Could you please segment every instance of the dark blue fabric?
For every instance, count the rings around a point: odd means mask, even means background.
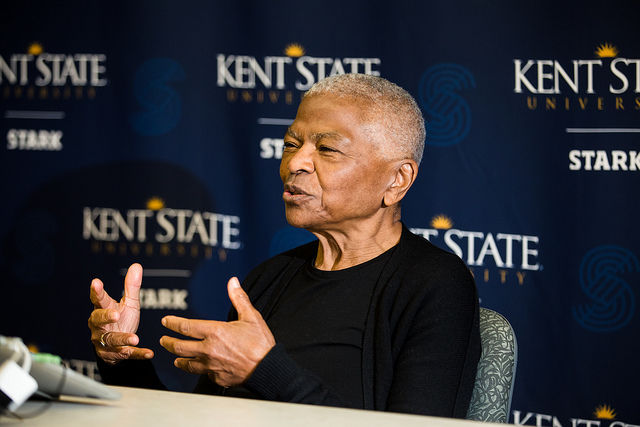
[[[163,382],[175,390],[192,390],[198,379],[177,369],[157,341],[166,332],[159,322],[163,315],[225,320],[229,305],[225,284],[230,276],[244,277],[263,260],[309,241],[312,235],[285,224],[278,168],[282,137],[306,86],[324,75],[352,71],[377,73],[407,89],[416,99],[427,121],[427,146],[416,182],[403,201],[403,222],[436,245],[460,256],[475,275],[482,306],[501,312],[514,325],[521,351],[510,422],[569,426],[594,422],[640,425],[640,410],[635,397],[640,371],[634,368],[639,351],[640,240],[636,231],[640,164],[637,134],[640,103],[636,70],[639,51],[636,2],[458,2],[454,1],[396,2],[369,0],[308,2],[210,1],[196,4],[144,0],[123,3],[49,2],[5,2],[0,17],[0,169],[2,204],[0,215],[0,263],[3,301],[10,301],[0,312],[1,334],[21,336],[29,344],[63,357],[75,370],[98,375],[85,324],[92,307],[87,297],[90,280],[98,275],[116,300],[122,294],[122,270],[135,260],[145,266],[141,344],[155,349],[154,363]]]

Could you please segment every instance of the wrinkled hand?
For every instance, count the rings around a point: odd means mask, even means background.
[[[161,337],[160,344],[170,352],[180,357],[174,360],[175,366],[188,372],[199,374],[208,374],[211,379],[221,386],[227,387],[241,384],[249,378],[258,364],[275,344],[275,339],[261,315],[252,305],[247,295],[242,289],[237,278],[233,277],[228,281],[228,295],[238,314],[238,321],[228,322],[186,319],[174,316],[167,316],[162,319],[162,324],[169,329],[197,340],[186,340],[165,336]]]
[[[140,319],[140,306],[139,297],[142,278],[142,266],[138,263],[130,265],[124,281],[124,295],[118,303],[108,295],[101,280],[96,278],[92,281],[90,289],[90,298],[94,307],[88,321],[88,325],[91,332],[91,340],[95,347],[97,355],[105,361],[112,364],[120,360],[129,359],[150,359],[154,355],[151,349],[135,347],[139,344],[139,338],[136,334]]]

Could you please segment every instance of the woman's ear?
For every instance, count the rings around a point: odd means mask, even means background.
[[[417,177],[418,169],[417,163],[411,159],[403,159],[398,165],[396,169],[394,179],[385,192],[383,198],[383,205],[388,207],[399,203],[403,198]]]

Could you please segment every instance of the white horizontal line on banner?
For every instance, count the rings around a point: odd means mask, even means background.
[[[566,128],[566,133],[640,133],[640,128]]]
[[[7,110],[5,113],[4,118],[9,119],[54,119],[59,120],[65,118],[65,112],[61,111],[44,111],[22,110]]]
[[[178,277],[189,278],[192,274],[190,270],[178,269],[150,269],[148,268],[143,270],[143,276],[152,277]],[[121,269],[120,272],[122,276],[125,276],[127,272],[127,269]]]
[[[257,122],[259,123],[257,124],[270,125],[291,125],[294,121],[291,119],[268,118],[258,118]]]

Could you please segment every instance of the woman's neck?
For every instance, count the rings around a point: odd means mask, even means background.
[[[358,227],[343,227],[339,229],[330,229],[319,231],[312,231],[319,241],[318,250],[314,266],[320,270],[342,270],[368,261],[380,255],[396,245],[399,241],[402,233],[402,225],[399,220],[385,224],[373,224],[373,226],[364,225],[360,222]]]

